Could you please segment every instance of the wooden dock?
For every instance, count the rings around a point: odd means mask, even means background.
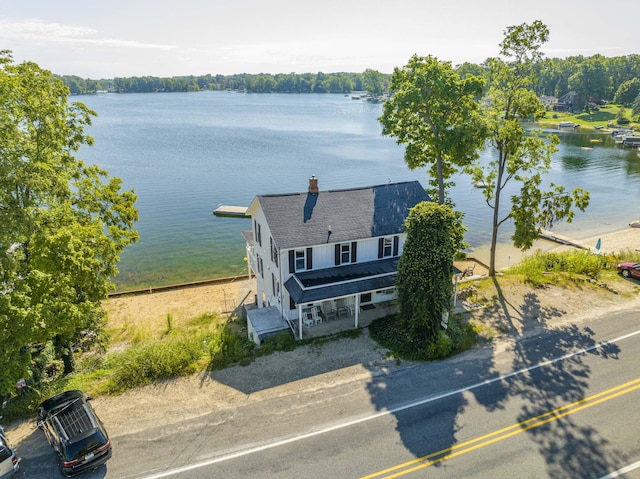
[[[239,206],[219,205],[213,212],[214,216],[223,217],[246,218],[250,218],[250,215],[247,214],[248,207]]]
[[[573,246],[582,249],[590,249],[590,247],[578,240],[546,230],[542,229],[540,231],[540,237],[560,244]]]

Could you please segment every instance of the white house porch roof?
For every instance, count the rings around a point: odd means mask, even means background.
[[[296,304],[304,304],[363,293],[388,288],[395,286],[395,280],[399,257],[387,259],[305,272],[298,272],[283,284]]]

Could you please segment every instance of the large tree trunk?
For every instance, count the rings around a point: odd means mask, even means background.
[[[489,276],[494,277],[496,273],[496,269],[495,264],[496,260],[497,240],[500,222],[499,217],[499,210],[502,180],[506,165],[505,155],[499,147],[498,175],[495,184],[491,186],[495,189],[493,214],[492,221],[492,235],[490,247],[490,251]]]
[[[75,370],[75,360],[73,355],[72,346],[69,340],[60,336],[56,336],[55,341],[55,347],[56,353],[60,358],[63,362],[64,367],[63,374],[65,375],[69,374]]]

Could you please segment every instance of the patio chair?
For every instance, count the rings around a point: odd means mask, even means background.
[[[345,300],[338,300],[338,309],[337,311],[338,317],[342,316],[344,313],[347,317],[352,315],[352,308],[343,301]]]
[[[315,325],[321,322],[322,322],[322,318],[319,313],[318,308],[319,307],[312,307],[311,310],[311,317]]]
[[[334,309],[330,309],[329,311],[325,313],[325,318],[327,321],[330,320],[335,320],[338,318],[337,313],[338,312]]]
[[[307,311],[308,312],[303,312],[303,325],[308,328],[312,327],[315,323],[315,322],[312,317],[311,312]]]
[[[474,265],[467,267],[463,275],[463,277],[472,276],[474,272],[475,267],[475,263]]]

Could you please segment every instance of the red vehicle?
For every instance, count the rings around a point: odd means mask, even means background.
[[[623,277],[628,278],[635,278],[640,279],[640,263],[634,262],[622,262],[617,265],[617,270]]]

